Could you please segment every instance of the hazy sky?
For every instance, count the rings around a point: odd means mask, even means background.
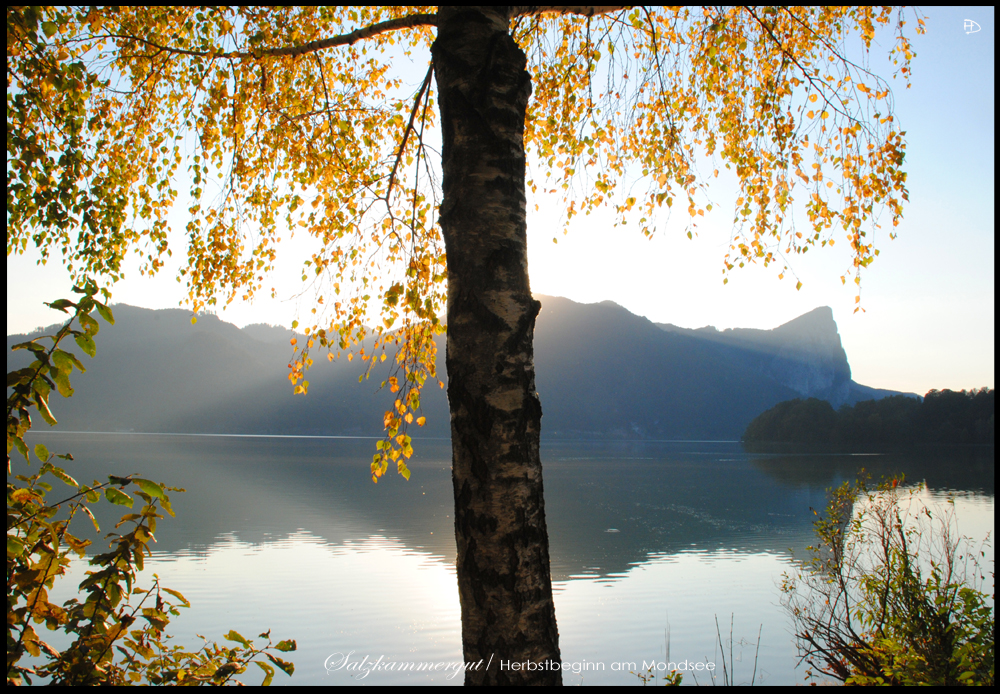
[[[537,201],[543,211],[529,214],[529,262],[533,291],[588,302],[611,300],[654,321],[694,326],[773,328],[821,305],[832,307],[856,381],[870,386],[922,393],[932,388],[994,387],[994,9],[990,7],[926,9],[928,34],[914,37],[913,87],[907,91],[898,80],[892,82],[898,126],[906,131],[909,202],[894,242],[883,231],[875,238],[882,253],[862,276],[862,303],[867,312],[854,314],[854,284],[842,285],[839,278],[850,265],[847,243],[840,238],[834,249],[818,249],[792,259],[792,269],[804,285],[796,292],[794,279],[778,281],[774,268],[750,267],[734,271],[723,286],[721,270],[732,217],[731,187],[723,180],[709,193],[717,204],[692,242],[681,233],[687,217],[681,211],[651,242],[640,236],[635,224],[615,229],[600,215],[582,219],[555,245],[551,237],[560,217],[556,199],[529,200],[530,211]],[[7,333],[22,332],[60,320],[61,315],[43,307],[41,301],[70,296],[68,276],[57,265],[37,266],[33,255],[7,259]],[[252,305],[233,305],[218,315],[240,326],[256,322],[288,325],[297,317],[300,265],[293,251],[286,250],[275,281],[280,300],[261,299]],[[114,301],[152,308],[177,307],[184,296],[169,267],[152,281],[133,271],[114,289]],[[887,77],[892,70],[878,67],[889,46],[873,48],[872,71]],[[964,20],[974,20],[980,29],[969,34]]]

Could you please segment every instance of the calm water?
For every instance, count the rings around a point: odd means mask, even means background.
[[[218,641],[232,627],[249,637],[270,628],[276,639],[296,638],[295,677],[276,676],[275,684],[461,684],[461,675],[361,671],[340,665],[363,661],[461,661],[460,616],[455,576],[449,443],[445,441],[417,441],[410,482],[393,476],[373,486],[367,471],[375,440],[143,435],[33,434],[32,440],[77,457],[66,468],[80,480],[132,473],[189,490],[171,497],[178,518],[161,521],[155,551],[144,572],[159,574],[163,585],[181,591],[194,605],[172,623],[170,632],[194,647],[197,633]],[[825,509],[825,489],[852,477],[861,465],[877,474],[906,472],[908,482],[927,481],[921,498],[932,507],[954,497],[960,532],[980,540],[994,531],[994,473],[992,452],[949,451],[868,456],[747,453],[736,443],[547,443],[542,450],[554,588],[563,659],[580,670],[564,673],[565,684],[641,684],[633,673],[645,661],[686,661],[722,663],[717,648],[716,616],[728,654],[731,632],[736,683],[749,683],[760,629],[757,683],[801,684],[789,621],[780,606],[779,580],[813,541],[811,508]],[[57,599],[67,598],[87,567],[78,561]],[[109,504],[101,528],[113,527]],[[247,683],[259,683],[258,672],[248,672]]]

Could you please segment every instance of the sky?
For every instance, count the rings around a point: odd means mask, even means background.
[[[994,153],[994,7],[925,8],[927,34],[914,37],[912,19],[907,26],[916,52],[911,89],[892,79],[896,116],[907,143],[905,166],[910,197],[894,241],[882,230],[875,236],[880,255],[862,276],[862,312],[855,313],[855,286],[839,280],[851,264],[846,241],[790,259],[794,277],[777,280],[778,269],[752,266],[732,271],[727,285],[722,282],[722,261],[729,240],[733,206],[725,176],[709,193],[716,204],[691,241],[682,233],[688,216],[679,212],[650,241],[641,236],[635,224],[617,228],[601,213],[575,220],[568,234],[551,243],[561,215],[556,198],[529,198],[528,234],[530,283],[535,293],[560,296],[586,303],[609,300],[651,320],[692,328],[708,326],[771,329],[819,306],[831,306],[856,381],[869,386],[923,394],[932,389],[994,387],[995,260]],[[34,254],[7,258],[7,333],[19,333],[60,321],[63,315],[46,308],[41,302],[71,296],[69,277],[56,261],[40,267]],[[263,297],[250,304],[232,304],[217,315],[239,326],[261,322],[288,326],[312,306],[294,295],[300,291],[301,258],[292,239],[270,284],[278,289],[278,299]],[[177,308],[185,296],[170,265],[154,278],[143,277],[133,268],[113,290],[113,301],[150,308]],[[877,61],[888,52],[888,44],[872,50],[873,72],[888,77],[892,68]]]

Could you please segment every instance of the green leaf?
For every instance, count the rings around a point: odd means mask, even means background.
[[[44,304],[53,309],[68,313],[68,309],[72,307],[75,308],[76,304],[66,299],[60,299],[49,303]]]
[[[294,664],[283,660],[266,652],[265,654],[267,658],[290,676],[294,673]]]
[[[34,448],[34,452],[36,456],[40,461],[44,462],[48,460],[51,456],[46,446],[42,444],[37,444]]]
[[[35,370],[30,368],[25,368],[7,373],[7,387],[11,388],[30,381],[35,376]]]
[[[274,668],[267,664],[263,663],[259,661],[254,661],[256,665],[262,669],[266,673],[263,681],[260,686],[270,686],[273,680],[274,672]]]
[[[42,29],[46,37],[46,38],[50,38],[57,32],[58,28],[57,24],[51,21],[47,21],[42,23]],[[58,303],[57,301],[52,303]]]
[[[132,508],[134,501],[130,496],[119,490],[113,487],[110,487],[105,490],[105,496],[111,503]]]
[[[138,478],[134,478],[132,481],[144,492],[151,496],[162,500],[164,497],[163,491],[159,485],[148,480]]]
[[[45,348],[34,341],[29,341],[27,342],[19,343],[11,347],[11,351],[26,349],[36,353],[41,352],[46,352]]]
[[[98,333],[100,329],[99,323],[87,313],[82,313],[77,317],[81,325],[88,334],[93,335]]]
[[[16,436],[13,440],[14,445],[27,461],[29,457],[29,452],[25,443],[22,438]]]
[[[76,480],[61,469],[53,466],[51,471],[53,475],[69,486],[77,488],[80,486]]]
[[[60,370],[53,374],[53,381],[54,381],[58,391],[63,397],[72,397],[74,390],[71,385],[66,371]]]
[[[160,589],[169,594],[182,601],[186,607],[190,607],[190,603],[180,592],[167,588],[162,588]]]
[[[50,392],[52,384],[49,379],[44,376],[41,376],[33,380],[31,386],[35,392],[37,397],[44,399],[47,399]]]
[[[221,666],[212,676],[216,683],[220,683],[224,680],[240,671],[240,666],[236,663],[229,662]]]
[[[289,652],[297,650],[297,645],[295,640],[284,640],[275,645],[275,647],[278,651],[285,652]]]
[[[111,309],[107,306],[99,302],[95,301],[95,305],[98,312],[103,319],[109,324],[114,325],[115,321]]]
[[[74,363],[75,359],[71,354],[60,349],[56,349],[52,354],[51,359],[52,363],[61,371],[65,371],[69,375],[76,364]]]
[[[59,299],[47,304],[46,305],[53,309],[63,311],[61,312],[68,313],[68,308],[75,308],[78,304],[66,299]]]
[[[224,637],[227,640],[237,642],[245,647],[249,647],[250,644],[248,640],[246,639],[236,631],[231,629]]]
[[[172,509],[171,505],[165,496],[161,500],[160,504],[163,510],[167,512],[171,517],[175,517],[175,513]]]
[[[8,557],[20,556],[24,551],[24,545],[22,541],[16,537],[9,535],[7,537],[7,553]]]
[[[52,414],[48,406],[47,400],[44,397],[36,396],[35,401],[37,407],[43,418],[46,422],[52,426],[56,425],[57,421]]]
[[[86,334],[77,334],[74,338],[77,343],[84,352],[93,358],[96,354],[96,345],[90,335]]]
[[[142,608],[142,617],[147,620],[155,629],[163,630],[168,625],[170,620],[168,615],[160,610],[153,608]]]

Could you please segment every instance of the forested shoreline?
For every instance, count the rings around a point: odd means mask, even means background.
[[[828,402],[814,398],[785,401],[762,413],[749,424],[742,437],[745,442],[766,442],[872,444],[932,443],[941,444],[994,444],[994,389],[981,388],[966,391],[930,390],[922,400],[902,395],[861,402],[835,410]]]

